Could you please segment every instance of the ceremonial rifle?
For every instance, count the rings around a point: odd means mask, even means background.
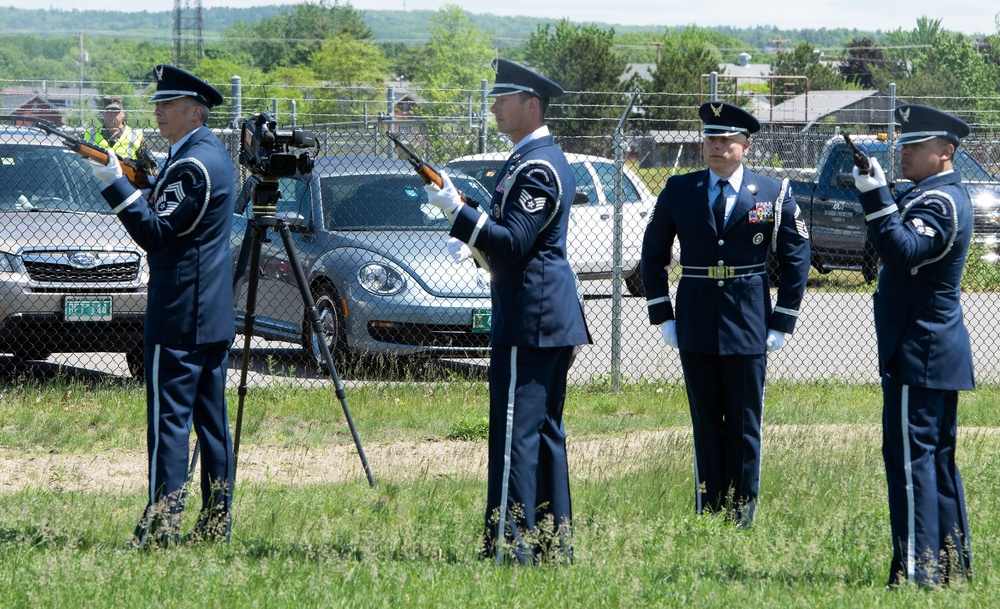
[[[442,188],[442,180],[439,172],[433,167],[425,162],[408,146],[392,132],[386,132],[387,137],[393,141],[400,157],[410,163],[416,172],[426,184],[433,184],[439,188]],[[478,249],[469,245],[474,261],[485,271],[489,272],[489,266],[486,255]],[[461,199],[463,203],[473,208],[478,208],[478,204],[459,193]],[[454,214],[446,214],[448,221],[454,225]]]
[[[73,135],[61,130],[53,123],[44,119],[26,116],[2,115],[0,119],[0,124],[37,128],[49,134],[62,139],[65,146],[74,152],[87,159],[106,166],[109,160],[108,151]],[[144,169],[133,159],[128,159],[116,154],[123,174],[136,188],[147,189],[152,187],[149,173]]]

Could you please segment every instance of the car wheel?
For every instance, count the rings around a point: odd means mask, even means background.
[[[17,348],[13,351],[12,355],[15,360],[26,361],[37,361],[47,359],[51,354],[51,352],[46,350],[35,347],[22,346]]]
[[[140,380],[144,380],[144,352],[141,347],[125,353],[126,364],[133,379]]]
[[[314,289],[313,297],[318,314],[322,332],[322,336],[317,336],[309,320],[305,319],[303,323],[303,346],[309,358],[310,363],[320,370],[327,370],[327,365],[319,341],[323,340],[326,344],[332,357],[336,357],[344,338],[343,321],[335,290],[330,286],[321,285]]]
[[[637,264],[636,266],[629,275],[625,277],[625,285],[628,292],[635,297],[644,297],[645,295],[644,286],[642,282],[641,271],[640,265]]]
[[[865,250],[861,269],[863,277],[866,283],[870,283],[877,280],[881,269],[881,260],[872,242],[868,240],[865,245]]]

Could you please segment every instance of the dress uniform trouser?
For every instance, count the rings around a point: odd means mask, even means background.
[[[518,561],[524,564],[531,563],[549,548],[556,547],[571,559],[568,537],[571,514],[568,469],[562,416],[566,392],[566,379],[574,347],[538,348],[493,345],[489,371],[490,401],[488,486],[483,558],[497,557],[497,540],[502,537]],[[504,536],[499,534],[501,527],[506,529]]]
[[[680,355],[692,420],[695,459],[696,493],[696,513],[724,510],[728,493],[732,489],[736,521],[751,522],[759,487],[761,448],[761,431],[766,363],[766,355],[717,355],[681,350]]]
[[[228,518],[231,502],[233,464],[232,448],[224,392],[230,342],[225,341],[206,345],[144,345],[145,377],[147,385],[147,444],[149,459],[149,500],[143,520],[136,532],[139,537],[146,527],[159,521],[165,529],[154,534],[175,535],[179,529],[183,489],[187,480],[190,445],[190,431],[192,424],[201,443],[201,481],[203,517]]]
[[[962,483],[955,459],[958,391],[952,390],[936,390],[900,384],[883,375],[883,454],[887,475],[893,554],[890,573],[890,584],[910,580],[925,585],[936,585],[956,573],[971,576],[968,525]]]

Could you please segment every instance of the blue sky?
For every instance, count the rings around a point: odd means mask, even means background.
[[[473,13],[487,12],[504,16],[528,16],[544,18],[569,18],[575,22],[592,21],[628,25],[664,25],[735,26],[774,25],[781,28],[854,28],[869,30],[913,29],[919,16],[941,19],[944,29],[972,34],[997,32],[996,16],[1000,6],[989,0],[845,0],[811,0],[804,11],[802,0],[712,0],[677,2],[661,0],[631,0],[620,5],[606,0],[508,0],[490,3],[482,0],[354,0],[349,3],[359,10],[436,10],[448,4],[458,5]],[[85,4],[87,9],[164,11],[173,9],[174,0],[88,0]],[[0,4],[22,8],[49,8],[69,10],[82,8],[79,0],[0,0]],[[246,7],[275,4],[295,4],[280,0],[202,0],[202,7]]]

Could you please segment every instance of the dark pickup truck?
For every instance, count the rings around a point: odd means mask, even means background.
[[[874,281],[878,276],[880,261],[869,238],[852,173],[853,159],[851,152],[840,136],[831,139],[825,146],[816,170],[804,172],[812,174],[810,179],[793,180],[791,186],[802,213],[810,228],[812,265],[822,273],[834,269],[859,270],[866,281]],[[1000,241],[1000,182],[964,148],[958,148],[953,165],[961,172],[974,207],[974,242],[990,246],[991,251]],[[887,175],[891,189],[909,184],[899,174],[895,148],[884,140],[873,138],[852,138],[858,146],[877,159]]]

